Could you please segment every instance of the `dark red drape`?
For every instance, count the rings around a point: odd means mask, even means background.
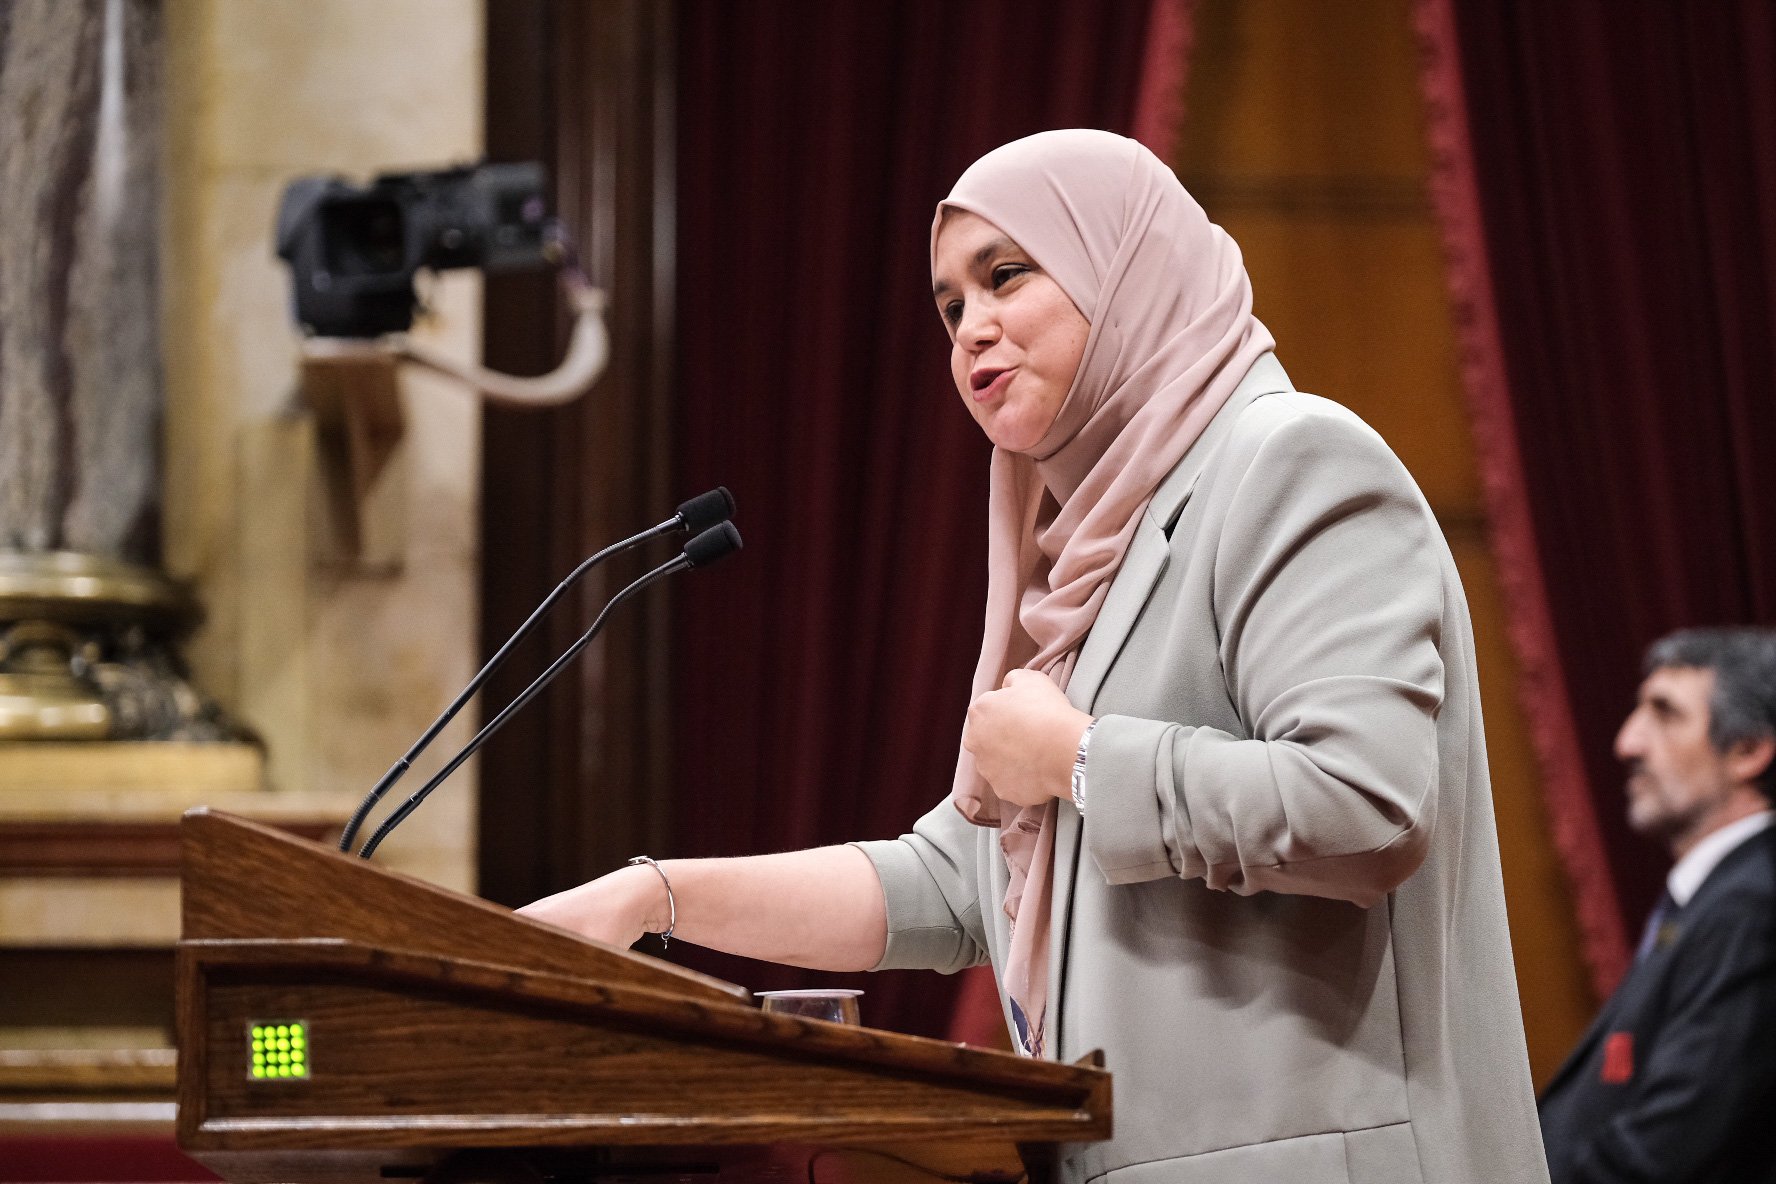
[[[898,834],[947,793],[976,654],[983,606],[987,446],[948,384],[947,345],[929,295],[928,236],[932,209],[967,163],[997,144],[1047,127],[1132,127],[1150,5],[1067,0],[871,3],[796,0],[759,4],[688,0],[679,8],[678,193],[679,488],[730,485],[747,546],[739,558],[680,586],[675,611],[678,753],[671,856],[743,854]],[[931,975],[863,975],[866,1023],[931,1035],[945,1032],[954,982]],[[684,962],[759,989],[839,980],[686,949]]]
[[[1622,963],[1621,929],[1638,927],[1666,866],[1660,852],[1627,831],[1612,737],[1632,700],[1645,643],[1680,625],[1776,620],[1776,255],[1776,9],[1765,0],[1680,4],[1642,0],[1421,0],[1419,12],[1446,224],[1486,480],[1529,683],[1557,830],[1594,818],[1592,841],[1569,832],[1561,845],[1574,873],[1600,987],[1608,989]],[[1574,760],[1564,766],[1548,721],[1570,720]],[[1599,893],[1620,901],[1613,938],[1596,923]]]

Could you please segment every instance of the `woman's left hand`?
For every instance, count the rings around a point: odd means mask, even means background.
[[[1052,798],[1069,798],[1073,762],[1081,738],[1092,717],[1074,707],[1050,678],[1039,672],[1021,669],[1008,672],[1001,689],[981,694],[970,707],[961,743],[974,756],[977,769],[1000,799],[1021,806],[1036,806]]]

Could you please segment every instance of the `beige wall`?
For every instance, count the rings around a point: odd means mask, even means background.
[[[479,411],[472,395],[434,379],[403,378],[406,437],[368,499],[375,529],[369,560],[345,561],[330,547],[312,419],[297,396],[297,341],[287,313],[288,275],[272,250],[272,223],[282,186],[299,173],[339,172],[360,180],[375,171],[466,162],[481,154],[483,37],[481,0],[168,0],[168,176],[165,228],[166,454],[166,567],[197,586],[209,619],[188,650],[197,682],[266,740],[273,791],[356,801],[475,670]],[[378,858],[446,885],[468,889],[473,880],[474,767],[470,765],[408,822]],[[479,343],[479,286],[475,277],[454,272],[435,288],[436,313],[418,334],[460,357],[473,357]],[[461,719],[415,772],[422,775],[470,734]]]

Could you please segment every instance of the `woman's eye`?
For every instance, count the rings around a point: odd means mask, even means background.
[[[941,315],[946,324],[952,327],[958,325],[962,316],[963,304],[960,300],[945,303],[941,309]]]
[[[1026,265],[1018,264],[1001,264],[993,269],[991,275],[994,289],[998,288],[1030,270]]]

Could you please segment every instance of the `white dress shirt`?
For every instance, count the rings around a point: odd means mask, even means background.
[[[1668,873],[1667,890],[1678,908],[1685,907],[1708,876],[1725,857],[1744,842],[1776,822],[1776,811],[1765,810],[1738,820],[1709,834],[1697,843]]]

